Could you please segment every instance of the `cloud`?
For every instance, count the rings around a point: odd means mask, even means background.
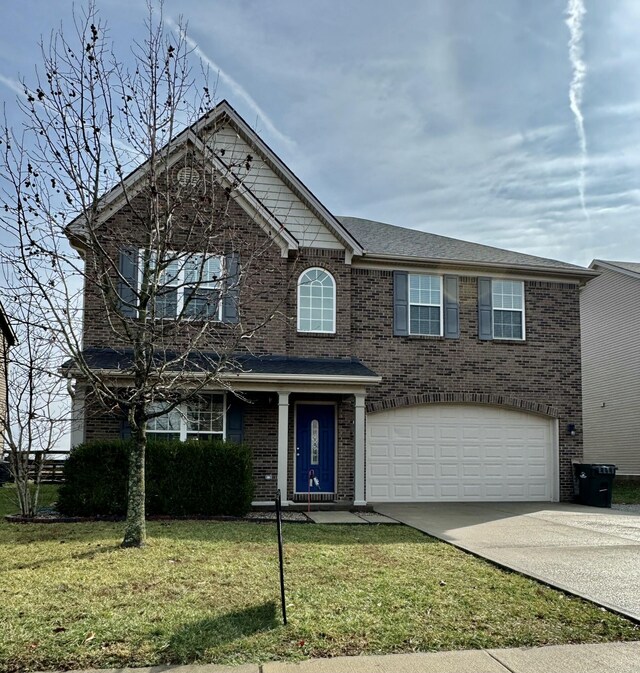
[[[581,205],[585,218],[589,221],[589,215],[586,207],[585,194],[585,178],[587,155],[587,143],[583,115],[581,109],[582,105],[584,82],[586,75],[586,65],[583,59],[583,32],[582,23],[586,11],[583,0],[568,0],[566,23],[570,31],[569,48],[569,57],[573,71],[572,79],[570,84],[569,93],[570,108],[575,118],[575,123],[581,151],[578,178],[578,186]]]
[[[250,108],[263,123],[267,132],[275,139],[286,146],[288,150],[293,150],[296,146],[295,141],[280,131],[272,120],[240,83],[238,82],[225,72],[208,56],[203,51],[195,41],[184,33],[184,39],[188,45],[193,51],[213,72],[217,73],[219,80],[225,84],[237,98],[242,99],[246,105]],[[176,32],[181,30],[180,26],[172,19],[169,16],[166,20],[167,24]]]
[[[7,77],[1,74],[0,75],[0,83],[1,83],[19,95],[24,95],[24,88],[21,83],[13,79]]]

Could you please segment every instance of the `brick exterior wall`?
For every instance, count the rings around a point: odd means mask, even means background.
[[[370,411],[389,405],[428,401],[475,401],[489,403],[504,400],[505,404],[527,410],[544,411],[560,420],[560,496],[565,501],[573,496],[572,460],[582,460],[581,374],[580,369],[579,292],[576,284],[525,280],[526,334],[525,342],[479,341],[477,319],[477,278],[470,276],[459,276],[460,318],[460,339],[392,335],[393,270],[355,268],[345,264],[343,253],[334,250],[306,249],[283,260],[279,249],[233,200],[220,215],[220,230],[232,229],[236,237],[234,245],[252,250],[265,249],[259,260],[254,260],[241,291],[241,314],[244,324],[257,324],[272,312],[274,317],[247,342],[252,352],[309,357],[357,357],[383,378],[381,385],[369,388],[367,406]],[[277,395],[255,395],[255,404],[245,404],[244,438],[254,451],[257,501],[274,498],[277,478]],[[335,335],[297,334],[296,323],[296,280],[300,272],[315,265],[331,272],[337,283],[337,330]],[[353,501],[353,396],[334,396],[338,406],[338,474],[336,500]],[[115,346],[115,341],[103,316],[104,310],[89,287],[86,291],[84,334],[84,346]],[[116,256],[113,232],[127,232],[134,227],[133,215],[125,208],[115,214],[105,230],[105,247]],[[119,423],[92,417],[87,420],[87,439],[119,434]],[[289,485],[293,488],[293,435],[295,395],[290,396],[290,446]],[[219,345],[225,331],[224,325],[199,343],[202,349]],[[576,436],[568,436],[565,430],[568,423],[575,424]]]
[[[354,354],[384,378],[380,385],[371,389],[367,398],[368,410],[392,405],[389,401],[419,395],[449,396],[449,401],[467,401],[476,394],[478,402],[492,403],[486,396],[502,397],[510,408],[518,406],[524,410],[544,411],[559,419],[560,499],[567,500],[573,497],[572,460],[582,460],[581,370],[580,365],[579,292],[575,284],[538,281],[525,281],[526,340],[522,342],[478,340],[477,309],[477,278],[461,276],[459,280],[460,322],[460,339],[416,336],[402,337],[393,336],[392,316],[393,284],[392,271],[354,269],[352,283],[354,302],[353,330]],[[576,436],[568,436],[565,430],[569,422],[576,425]]]

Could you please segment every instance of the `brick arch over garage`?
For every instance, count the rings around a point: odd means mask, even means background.
[[[367,403],[367,412],[371,413],[403,407],[430,404],[449,403],[476,404],[497,406],[558,418],[561,414],[556,407],[531,401],[503,395],[462,392],[458,393],[436,393],[416,394],[393,398],[377,402]]]

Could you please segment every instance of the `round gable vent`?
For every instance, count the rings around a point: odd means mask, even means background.
[[[184,167],[179,170],[177,174],[177,178],[178,184],[182,187],[193,187],[197,186],[200,182],[201,178],[200,172],[196,169],[191,167]]]

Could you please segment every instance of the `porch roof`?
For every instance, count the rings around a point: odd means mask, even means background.
[[[308,381],[319,380],[357,380],[366,385],[377,383],[381,380],[379,376],[355,357],[345,358],[313,358],[277,355],[253,355],[245,353],[237,353],[224,358],[222,362],[220,354],[213,352],[193,352],[187,355],[169,351],[158,351],[154,356],[154,366],[163,369],[168,374],[174,375],[178,372],[183,372],[187,375],[207,374],[219,367],[222,378],[231,379],[248,379],[259,378],[263,380],[271,379],[277,381],[283,378],[304,379]],[[84,362],[93,370],[123,376],[132,375],[133,350],[127,349],[100,348],[90,348],[83,351]],[[80,370],[72,358],[64,363],[62,369],[71,375],[80,375]]]

